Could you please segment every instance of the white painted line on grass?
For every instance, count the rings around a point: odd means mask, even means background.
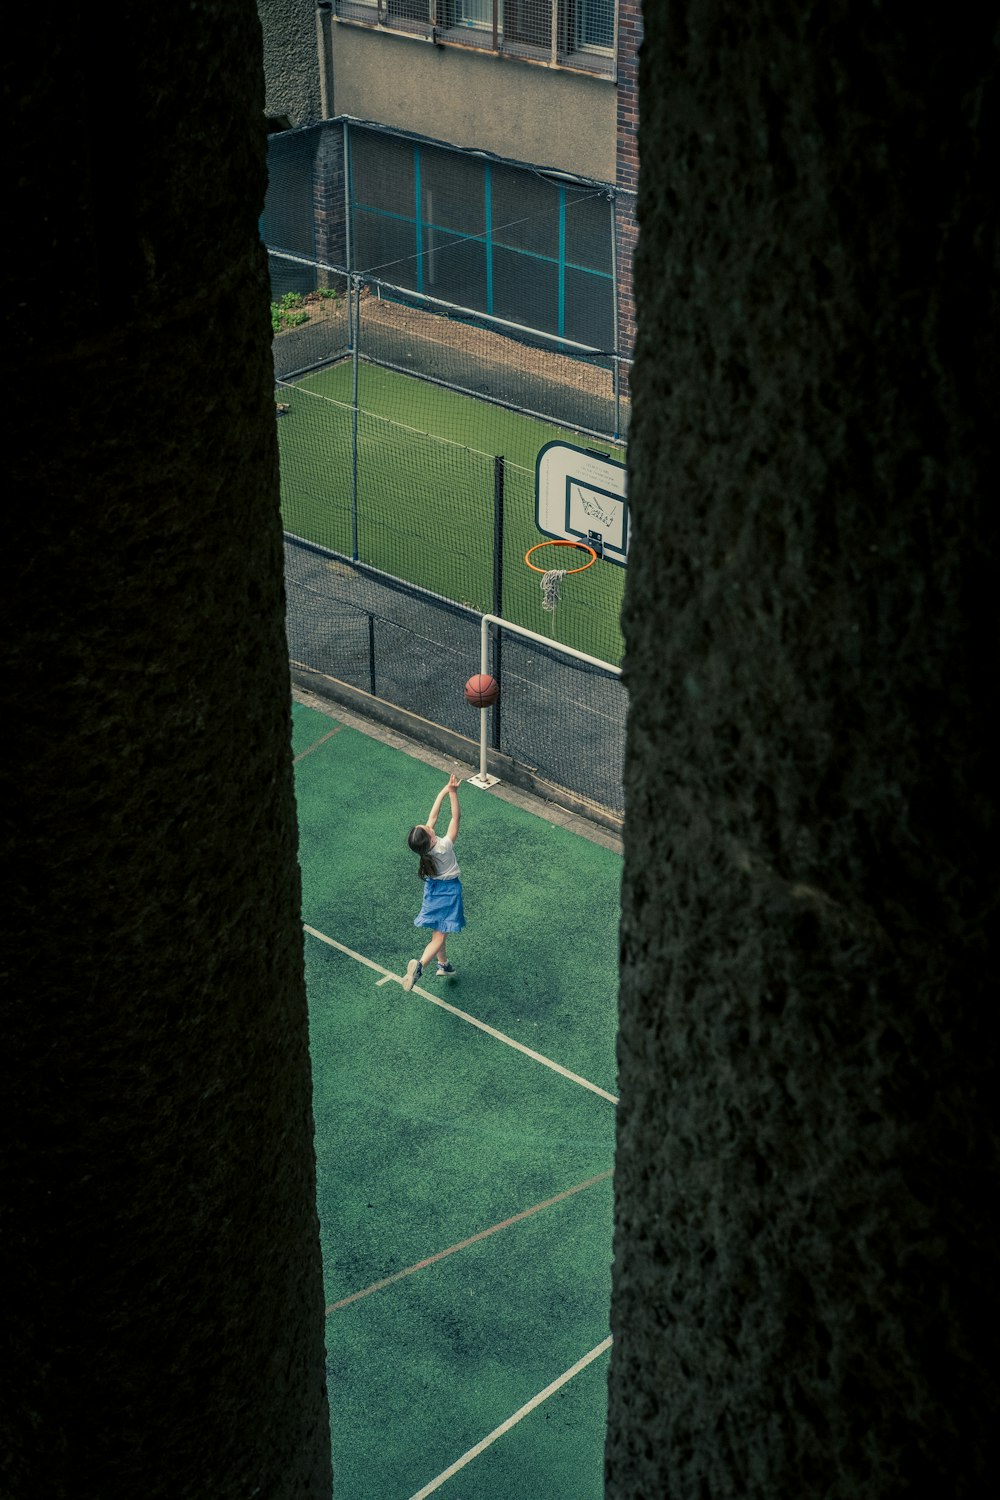
[[[412,1496],[409,1500],[422,1500],[440,1488],[451,1477],[475,1458],[578,1374],[611,1346],[612,1340],[611,1335],[559,1377],[440,1474]]]
[[[342,952],[346,955],[390,979],[398,978],[382,966],[320,932],[307,924],[303,924],[304,931],[330,946]]]
[[[418,994],[435,1005],[550,1069],[558,1074],[616,1105],[618,1097],[565,1068],[561,1065],[465,1012],[455,1007],[419,986],[414,985],[411,993]],[[303,924],[304,930],[314,937],[390,979],[402,983],[402,976],[396,975],[382,966],[313,928],[307,924]]]
[[[297,764],[308,755],[318,748],[343,729],[343,725],[338,724],[337,726],[308,747],[303,751],[294,757],[293,764]]]
[[[611,1177],[613,1169],[608,1169],[516,1214],[383,1279],[326,1307],[325,1313],[329,1315],[420,1270],[430,1266],[558,1203]]]
[[[419,990],[423,996],[437,1006],[552,1070],[558,1074],[616,1105],[618,1101],[616,1096],[569,1070],[561,1065],[434,995],[424,990]]]

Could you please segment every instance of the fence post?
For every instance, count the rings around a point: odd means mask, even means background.
[[[351,500],[352,559],[356,563],[359,559],[358,522],[358,406],[360,307],[360,278],[355,274],[348,282],[351,331],[352,359],[352,467]]]
[[[375,639],[374,616],[370,611],[368,617],[369,661],[369,684],[371,696],[376,697]]]
[[[504,521],[505,459],[499,455],[494,457],[494,527],[493,550],[493,615],[502,619]],[[502,690],[502,630],[498,627],[494,634],[493,647],[493,675]],[[501,703],[499,699],[493,708],[492,725],[492,745],[499,750],[501,741]]]
[[[621,346],[619,323],[621,309],[620,305],[618,279],[618,205],[617,196],[612,189],[610,195],[611,217],[611,246],[613,315],[613,373],[614,417],[614,441],[620,440],[621,424],[620,354]]]

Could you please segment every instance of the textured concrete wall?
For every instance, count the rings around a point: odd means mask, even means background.
[[[5,976],[0,1088],[7,1116],[0,1279],[9,1302],[0,1375],[0,1491],[12,1500],[330,1496],[330,1464],[289,723],[266,267],[255,231],[264,191],[263,79],[254,0],[163,0],[62,12],[41,48],[26,19],[3,55],[4,99],[19,152],[8,185],[3,267],[7,420],[2,609],[4,713]]]
[[[619,1135],[607,1495],[631,1500],[992,1494],[997,1480],[997,1199],[995,754],[985,748],[996,662],[996,56],[993,20],[891,4],[790,6],[770,0],[648,0],[640,78],[639,335],[630,462],[635,525],[625,615],[631,695],[623,904]]]
[[[317,0],[256,0],[263,37],[265,80],[265,108],[268,115],[287,120],[291,126],[311,125],[324,117],[320,73],[320,48],[317,30]],[[329,33],[329,20],[323,23],[325,34]]]
[[[550,167],[607,182],[615,182],[616,90],[610,81],[535,66],[456,47],[435,47],[425,42],[345,25],[334,25],[332,35],[334,75],[334,113],[374,121],[468,148],[485,149],[510,159]]]

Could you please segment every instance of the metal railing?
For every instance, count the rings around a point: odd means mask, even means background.
[[[333,14],[341,21],[422,36],[439,44],[463,46],[512,56],[554,68],[565,68],[615,79],[619,0],[332,0]]]

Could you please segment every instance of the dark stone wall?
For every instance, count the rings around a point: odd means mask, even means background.
[[[619,1132],[607,1495],[631,1500],[992,1494],[997,1480],[997,1239],[995,754],[987,748],[997,649],[996,468],[996,42],[993,16],[890,4],[788,6],[768,0],[647,0],[641,71],[638,316],[630,477],[635,526],[624,618],[631,699],[623,901]]]
[[[330,1462],[289,721],[266,267],[256,228],[264,191],[264,121],[259,29],[253,0],[163,0],[54,11],[43,37],[36,14],[10,19],[3,59],[6,139],[14,144],[3,260],[7,429],[3,527],[5,974],[1,1089],[6,1115],[0,1278],[8,1304],[0,1382],[0,1491],[12,1500],[330,1496]]]

